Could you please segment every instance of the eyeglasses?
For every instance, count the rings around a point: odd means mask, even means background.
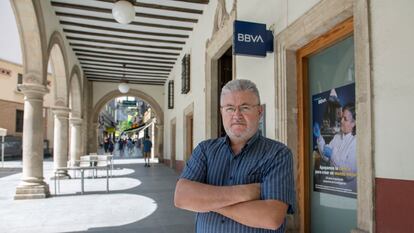
[[[238,109],[241,114],[249,114],[253,112],[255,107],[259,106],[258,104],[256,105],[249,105],[245,104],[247,105],[233,106],[232,105],[224,106],[220,107],[223,109],[226,114],[234,114],[237,110]]]

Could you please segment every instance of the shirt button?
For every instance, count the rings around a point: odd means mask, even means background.
[[[225,223],[225,220],[223,219],[222,218],[221,223]]]
[[[233,178],[233,176],[231,176],[230,179],[231,181]]]

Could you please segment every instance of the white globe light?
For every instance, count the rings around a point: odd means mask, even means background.
[[[128,92],[130,87],[129,86],[127,83],[123,82],[119,84],[118,88],[120,92],[124,94]]]
[[[113,8],[112,10],[112,14],[115,20],[118,22],[122,24],[127,24],[129,23],[134,19],[135,15],[135,10],[133,5],[128,1],[124,0],[120,0],[115,3]]]

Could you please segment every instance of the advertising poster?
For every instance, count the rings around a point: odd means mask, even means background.
[[[319,192],[328,193],[341,196],[356,198],[357,191],[356,178],[357,174],[356,153],[356,126],[355,103],[355,83],[335,88],[312,96],[312,116],[313,150],[312,158],[314,165],[313,175],[314,179],[314,191]]]

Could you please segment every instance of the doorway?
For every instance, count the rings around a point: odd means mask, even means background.
[[[355,103],[354,47],[353,30],[353,19],[350,18],[297,51],[298,85],[298,104],[299,146],[299,156],[303,156],[304,178],[304,194],[305,204],[304,208],[305,218],[304,232],[319,233],[335,232],[340,233],[348,233],[357,226],[357,197],[356,179],[357,175],[356,160],[356,139],[355,130],[356,126]]]
[[[193,149],[193,112],[191,112],[185,115],[185,119],[186,123],[185,122],[186,128],[186,135],[185,140],[186,144],[185,149],[185,156],[184,158],[185,162],[188,161],[192,153]]]
[[[217,102],[217,126],[217,137],[221,137],[226,135],[222,122],[220,110],[220,98],[222,87],[228,82],[232,80],[233,74],[233,70],[232,65],[233,61],[232,52],[232,47],[231,47],[218,59],[217,63],[218,73],[217,71],[218,77],[217,75],[218,79],[217,97],[218,101]]]
[[[176,122],[175,117],[172,121],[171,119],[171,146],[170,144],[171,162],[170,167],[175,170],[176,168]]]

